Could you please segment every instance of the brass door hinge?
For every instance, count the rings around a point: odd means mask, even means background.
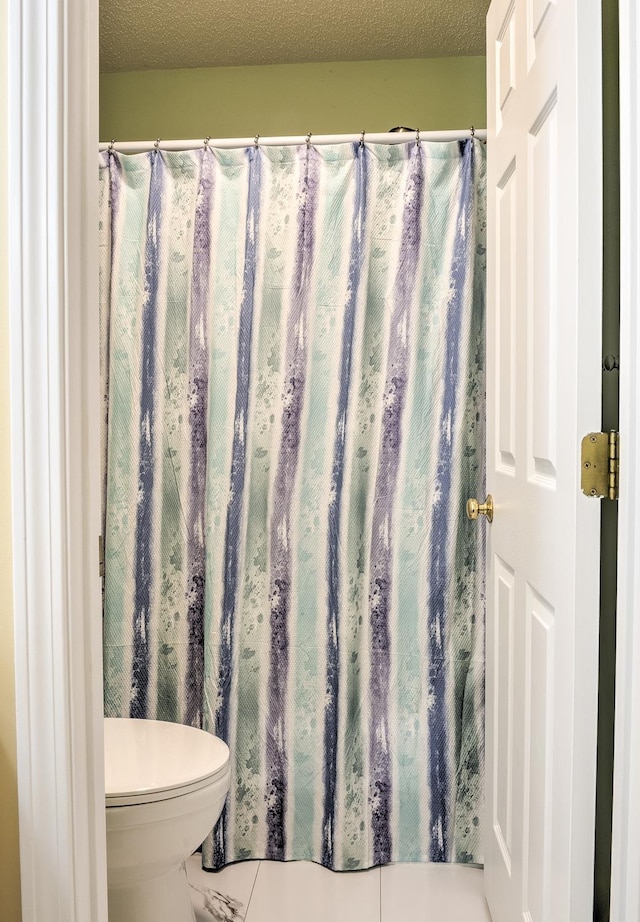
[[[595,497],[603,497],[617,501],[619,493],[619,435],[615,430],[607,433],[591,433],[585,436],[582,441],[581,460],[581,484],[582,492],[588,496]]]

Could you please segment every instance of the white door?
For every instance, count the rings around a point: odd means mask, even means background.
[[[494,0],[487,16],[489,253],[487,353],[488,383],[487,487],[497,504],[493,524],[487,526],[487,790],[486,893],[494,922],[588,922],[592,917],[592,894],[596,744],[599,560],[599,502],[580,493],[580,443],[583,435],[600,428],[601,308],[601,72],[599,0]]]

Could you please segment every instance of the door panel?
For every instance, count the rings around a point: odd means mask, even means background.
[[[497,505],[493,524],[487,526],[487,838],[485,860],[486,891],[494,922],[583,922],[591,917],[597,680],[599,504],[579,493],[581,435],[599,428],[601,296],[600,8],[596,0],[494,0],[488,14],[488,204],[489,238],[487,348],[488,369],[487,486]]]
[[[497,337],[500,353],[495,367],[498,417],[496,431],[498,438],[495,464],[503,473],[515,475],[516,457],[515,439],[516,427],[516,338],[516,269],[515,262],[516,240],[517,179],[514,160],[510,163],[506,173],[498,182],[496,216],[496,241],[498,252],[498,261],[496,283],[496,298],[500,308],[496,313]]]
[[[557,321],[557,257],[558,209],[556,175],[553,167],[557,159],[557,111],[555,95],[536,120],[529,137],[529,164],[530,184],[527,202],[536,202],[535,212],[530,212],[530,245],[527,255],[526,275],[528,282],[528,317],[532,355],[528,363],[531,375],[528,385],[529,407],[528,416],[531,422],[529,453],[529,476],[534,479],[539,478],[550,488],[554,488],[556,471],[557,391],[557,352],[556,343]]]
[[[494,659],[497,669],[494,688],[493,712],[495,716],[495,733],[493,758],[496,769],[493,781],[493,798],[494,810],[492,824],[505,866],[510,870],[513,841],[513,782],[514,748],[513,717],[514,653],[515,576],[513,570],[496,555],[495,562],[495,581],[496,621]]]
[[[551,607],[530,585],[526,586],[526,610],[527,634],[525,699],[527,756],[525,764],[525,814],[524,827],[529,836],[525,846],[524,875],[524,908],[534,922],[541,922],[549,917],[548,912],[549,883],[551,860],[551,761],[553,745],[553,699],[554,613]]]
[[[500,111],[503,109],[515,87],[515,51],[515,30],[514,3],[512,2],[502,24],[499,39],[497,59],[499,95],[498,99]]]

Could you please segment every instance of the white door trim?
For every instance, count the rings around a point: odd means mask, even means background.
[[[637,922],[640,918],[640,746],[640,532],[638,528],[640,492],[640,319],[637,314],[640,301],[640,59],[638,51],[640,39],[640,19],[635,0],[620,0],[621,218],[621,322],[620,371],[621,497],[619,504],[619,545],[616,676],[616,694],[611,904],[611,922]]]
[[[97,219],[98,67],[98,0],[9,0],[9,262],[13,540],[19,818],[23,922],[107,922],[102,745],[102,680],[100,589],[97,565],[99,522],[99,431]]]

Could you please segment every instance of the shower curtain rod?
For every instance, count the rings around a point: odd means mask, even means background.
[[[156,149],[175,152],[200,149],[204,146],[222,149],[245,148],[252,146],[293,146],[308,143],[315,145],[331,145],[364,141],[368,143],[383,144],[392,144],[405,143],[413,138],[423,141],[441,142],[465,140],[472,136],[486,143],[487,130],[470,128],[462,130],[438,131],[404,131],[381,133],[366,133],[335,135],[315,135],[311,133],[305,136],[265,137],[220,139],[165,140],[145,141],[104,142],[99,145],[100,152],[111,149],[121,153],[138,153]]]

